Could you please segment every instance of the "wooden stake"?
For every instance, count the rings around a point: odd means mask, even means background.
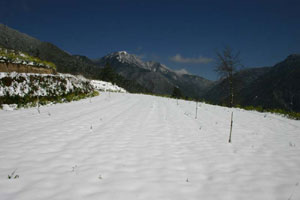
[[[232,110],[231,117],[231,121],[230,130],[229,141],[227,142],[231,143],[232,130],[233,122],[233,112]]]
[[[195,119],[197,119],[197,114],[198,106],[198,102],[196,102],[196,108]]]
[[[39,100],[39,96],[37,96],[37,102],[38,106],[37,104],[38,113],[40,114],[40,107]]]

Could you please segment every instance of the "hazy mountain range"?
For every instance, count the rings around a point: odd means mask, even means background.
[[[109,78],[104,71],[104,66],[110,66],[115,82],[126,89],[131,92],[142,92],[165,95],[170,95],[175,87],[179,88],[185,96],[204,100],[218,104],[227,104],[229,97],[227,80],[211,81],[202,77],[190,74],[185,71],[175,71],[158,62],[152,61],[144,62],[136,56],[128,53],[125,51],[115,52],[95,60],[92,60],[85,56],[79,55],[71,55],[50,43],[41,41],[25,34],[19,32],[4,25],[0,24],[0,46],[25,52],[40,59],[50,61],[56,64],[58,72],[77,74],[81,74],[89,78],[98,79]],[[300,111],[300,55],[293,54],[289,56],[283,61],[272,67],[252,68],[240,71],[234,75],[235,88],[235,104],[246,105],[261,106],[265,108],[279,108],[291,111]]]

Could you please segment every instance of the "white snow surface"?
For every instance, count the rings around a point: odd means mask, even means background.
[[[74,102],[41,107],[39,114],[36,108],[23,109],[10,112],[0,110],[0,200],[22,200],[47,199],[52,200],[80,199],[89,200],[132,200],[136,199],[147,200],[249,200],[300,200],[300,122],[275,115],[202,104],[198,108],[198,118],[195,120],[195,102],[178,101],[166,98],[124,93],[102,93],[99,97]],[[230,116],[233,109],[234,117],[232,144],[228,143]],[[7,178],[14,172],[20,178],[12,179]]]
[[[106,93],[106,91],[117,92],[126,93],[127,91],[125,89],[113,84],[110,82],[103,81],[97,80],[91,80],[91,82],[90,82],[93,87],[97,90],[101,91],[105,91]]]

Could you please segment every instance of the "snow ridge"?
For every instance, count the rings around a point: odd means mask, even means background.
[[[43,74],[25,73],[21,73],[11,72],[13,73],[0,72],[0,97],[7,96],[5,95],[12,96],[18,96],[23,97],[27,95],[38,96],[47,96],[51,95],[58,96],[79,90],[85,93],[92,90],[92,86],[90,85],[88,80],[81,78],[80,79],[73,75],[67,74],[59,74],[55,75],[51,74]],[[9,82],[5,81],[8,80]]]
[[[91,80],[91,85],[97,90],[107,92],[107,91],[114,92],[126,93],[127,91],[125,89],[113,84],[109,82],[96,80]]]

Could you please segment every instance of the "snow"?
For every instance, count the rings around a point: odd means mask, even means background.
[[[127,91],[125,89],[113,84],[109,82],[96,80],[91,80],[91,84],[95,89],[100,91],[104,91],[107,92],[105,91],[117,92],[126,93]]]
[[[12,111],[17,109],[17,104],[2,104],[2,109],[6,111]]]
[[[0,133],[0,200],[16,199],[20,200],[47,199],[55,200],[62,199],[123,200],[127,199],[156,200],[200,200],[248,200],[296,200],[300,199],[300,121],[291,120],[275,115],[209,105],[200,103],[198,109],[198,116],[195,120],[195,102],[178,101],[166,98],[124,93],[102,93],[97,97],[69,103],[40,107],[40,113],[34,108],[12,111],[0,111],[1,128]],[[227,143],[228,138],[231,109],[234,113],[232,144]],[[19,177],[7,179],[14,171]]]
[[[18,96],[23,97],[33,91],[33,96],[47,96],[50,94],[54,94],[58,96],[64,94],[75,91],[75,90],[79,90],[83,92],[89,92],[86,90],[91,90],[92,86],[90,85],[89,80],[83,78],[82,76],[78,77],[68,74],[47,74],[25,73],[20,73],[14,72],[8,73],[4,72],[0,72],[0,80],[6,77],[13,79],[12,83],[8,86],[4,85],[0,82],[0,97],[5,96],[8,92],[9,96]],[[65,86],[63,88],[58,86]]]
[[[125,51],[119,51],[119,54],[123,54],[126,55],[128,53]]]

